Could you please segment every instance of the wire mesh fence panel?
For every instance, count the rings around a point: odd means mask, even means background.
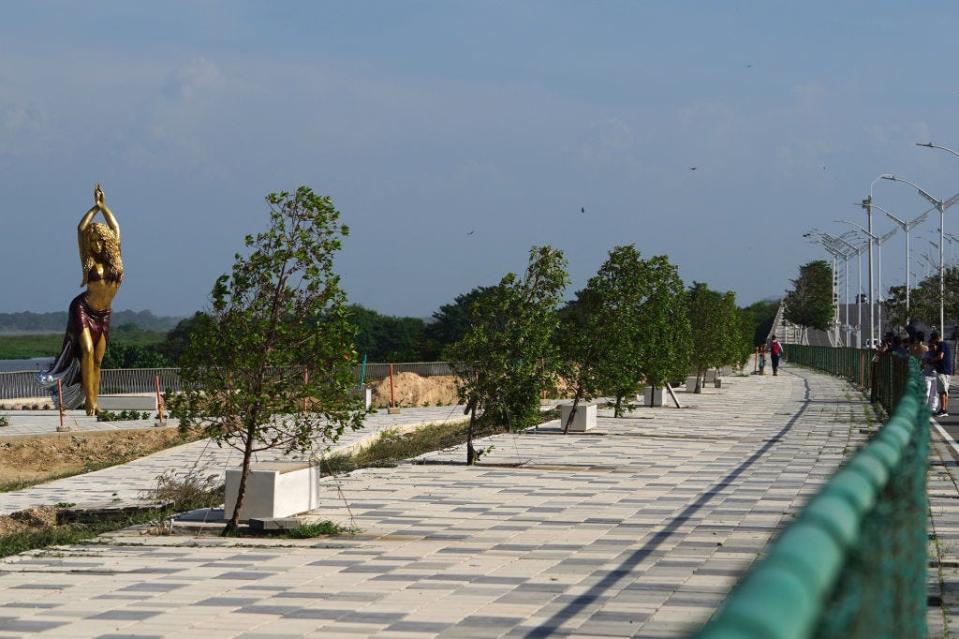
[[[889,420],[874,438],[835,474],[773,542],[768,553],[750,569],[711,620],[694,636],[699,639],[779,637],[829,639],[887,639],[926,636],[927,510],[926,476],[930,413],[925,397],[925,386],[915,359],[895,356],[867,358],[857,349],[836,349],[790,345],[785,348],[790,361],[840,375],[856,383],[875,378],[877,394],[895,406]]]

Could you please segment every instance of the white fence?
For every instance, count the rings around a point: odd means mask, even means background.
[[[159,375],[161,391],[179,392],[180,388],[179,368],[148,368],[146,369],[102,369],[100,390],[101,394],[118,394],[151,393],[155,391],[155,379]],[[37,384],[37,373],[33,371],[0,373],[0,400],[10,400],[51,396],[50,391]],[[407,363],[393,363],[394,373],[412,372],[424,377],[454,374],[452,367],[448,362],[411,362]],[[365,377],[367,383],[382,380],[389,376],[390,363],[367,363]],[[362,367],[356,366],[355,377],[359,381]]]

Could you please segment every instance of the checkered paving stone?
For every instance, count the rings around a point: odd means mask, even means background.
[[[679,396],[687,408],[638,408],[619,420],[602,411],[596,431],[562,436],[553,422],[530,434],[494,436],[479,443],[491,447],[482,466],[465,467],[463,447],[425,455],[412,464],[356,472],[337,480],[349,510],[331,480],[317,517],[360,527],[358,536],[303,541],[153,537],[125,531],[101,538],[99,543],[32,552],[0,561],[0,620],[0,636],[96,637],[116,635],[234,637],[491,637],[596,636],[680,637],[703,621],[776,532],[866,437],[860,431],[865,403],[839,379],[788,367],[780,377],[728,377],[723,388]],[[34,630],[7,630],[6,623],[38,624]]]

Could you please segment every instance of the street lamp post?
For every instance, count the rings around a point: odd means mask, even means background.
[[[916,189],[920,195],[932,204],[939,212],[940,220],[939,231],[940,235],[939,248],[939,275],[940,301],[939,326],[940,334],[944,334],[945,329],[944,320],[944,255],[943,251],[944,239],[944,212],[947,204],[942,200],[935,198],[915,183],[904,178],[898,177],[894,175],[882,175],[882,179],[904,183],[909,185]]]
[[[931,211],[935,210],[936,207],[929,209],[910,221],[904,221],[889,211],[873,203],[872,207],[878,209],[901,228],[905,235],[905,263],[906,285],[905,291],[906,299],[906,314],[908,319],[910,311],[910,290],[911,286],[910,269],[910,236],[911,230],[923,222]]]
[[[874,349],[874,314],[873,307],[875,297],[873,283],[873,260],[872,253],[873,243],[872,214],[873,189],[876,183],[882,179],[888,179],[892,176],[888,174],[882,174],[874,179],[870,184],[868,197],[859,204],[867,212],[868,240],[868,256],[869,262],[868,267],[870,307],[869,308],[869,347]]]
[[[878,293],[875,299],[878,301],[877,310],[877,325],[879,333],[882,334],[882,304],[884,299],[881,275],[881,246],[897,232],[898,228],[895,227],[881,236],[875,235],[857,223],[846,220],[834,220],[835,222],[849,225],[854,227],[864,234],[871,242],[875,242],[877,253],[876,265],[877,269],[877,285]],[[880,208],[876,205],[872,204],[873,207]]]
[[[864,246],[854,246],[846,240],[848,233],[839,236],[824,232],[814,228],[812,232],[804,233],[803,237],[810,238],[816,235],[826,250],[835,256],[835,252],[844,258],[845,272],[844,280],[845,292],[845,321],[846,331],[844,343],[848,347],[851,328],[849,313],[849,259],[853,254],[857,254],[858,264],[858,290],[856,298],[857,302],[857,343],[861,342],[861,322],[862,318],[861,305],[862,277],[861,256]]]

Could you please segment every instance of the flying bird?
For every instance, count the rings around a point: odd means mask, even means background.
[[[581,207],[581,213],[585,213],[585,207]]]
[[[472,230],[467,233],[468,236],[472,236],[475,232],[475,230]]]
[[[694,167],[689,167],[689,170],[692,171],[696,171],[698,167],[692,166]]]

